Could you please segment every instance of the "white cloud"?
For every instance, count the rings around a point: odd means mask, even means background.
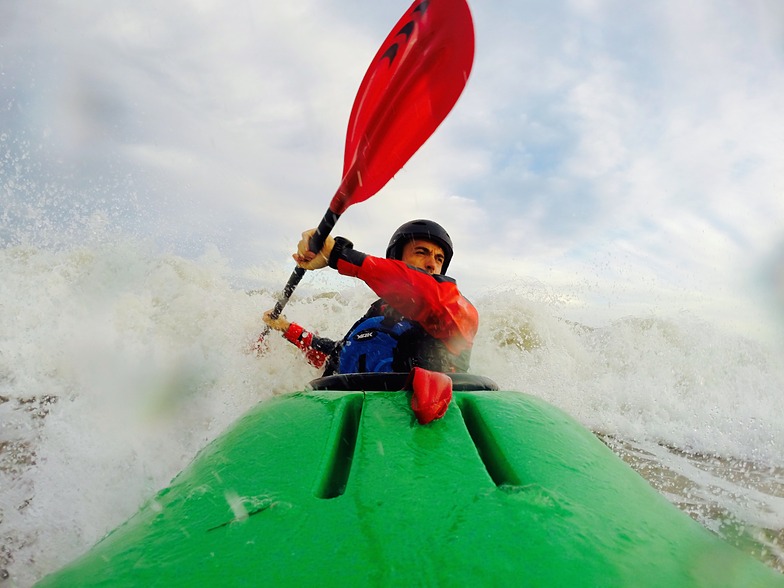
[[[742,279],[769,258],[782,239],[784,211],[784,137],[783,8],[775,0],[753,0],[742,5],[665,2],[634,9],[615,0],[573,1],[546,5],[508,1],[472,4],[477,36],[476,62],[467,90],[444,125],[378,196],[347,211],[337,229],[373,252],[382,252],[389,232],[407,219],[424,216],[441,220],[461,245],[452,267],[472,287],[500,283],[514,273],[568,286],[594,280],[620,306],[644,305],[652,279],[661,292],[727,289],[720,299],[744,298]],[[301,230],[317,223],[339,182],[345,129],[354,95],[369,60],[405,6],[369,5],[351,0],[228,6],[209,0],[161,5],[145,1],[104,4],[14,3],[1,34],[6,85],[0,100],[4,145],[16,152],[16,174],[29,184],[80,192],[88,210],[136,203],[136,218],[125,219],[130,231],[151,231],[173,249],[201,255],[204,242],[217,240],[236,265],[248,267],[285,258]],[[29,198],[29,191],[14,190],[15,198]]]

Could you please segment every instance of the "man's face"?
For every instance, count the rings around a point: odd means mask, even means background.
[[[402,254],[402,261],[409,265],[426,271],[430,274],[440,274],[445,258],[443,249],[435,243],[426,240],[414,239],[404,246]]]

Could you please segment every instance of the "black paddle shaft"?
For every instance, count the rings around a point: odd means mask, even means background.
[[[326,239],[334,227],[340,215],[335,213],[329,208],[309,241],[309,250],[314,253],[318,254],[324,246]],[[271,319],[277,319],[280,315],[288,302],[291,296],[307,270],[296,266],[277,301],[273,310],[270,314]]]

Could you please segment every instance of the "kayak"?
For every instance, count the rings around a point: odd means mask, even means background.
[[[727,543],[671,504],[590,432],[561,410],[529,394],[499,390],[489,379],[464,374],[452,376],[454,395],[444,417],[422,426],[411,412],[411,392],[401,391],[406,374],[360,374],[316,379],[308,390],[275,397],[256,406],[198,454],[193,462],[138,512],[73,563],[40,581],[39,586],[430,586],[739,586],[784,586],[784,576]]]

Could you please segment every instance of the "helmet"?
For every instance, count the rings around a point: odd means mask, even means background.
[[[421,239],[433,242],[441,247],[444,252],[444,260],[440,273],[445,275],[453,254],[453,245],[450,237],[444,228],[434,221],[422,219],[407,222],[398,228],[391,237],[386,252],[386,258],[401,260],[404,246],[413,239]]]

